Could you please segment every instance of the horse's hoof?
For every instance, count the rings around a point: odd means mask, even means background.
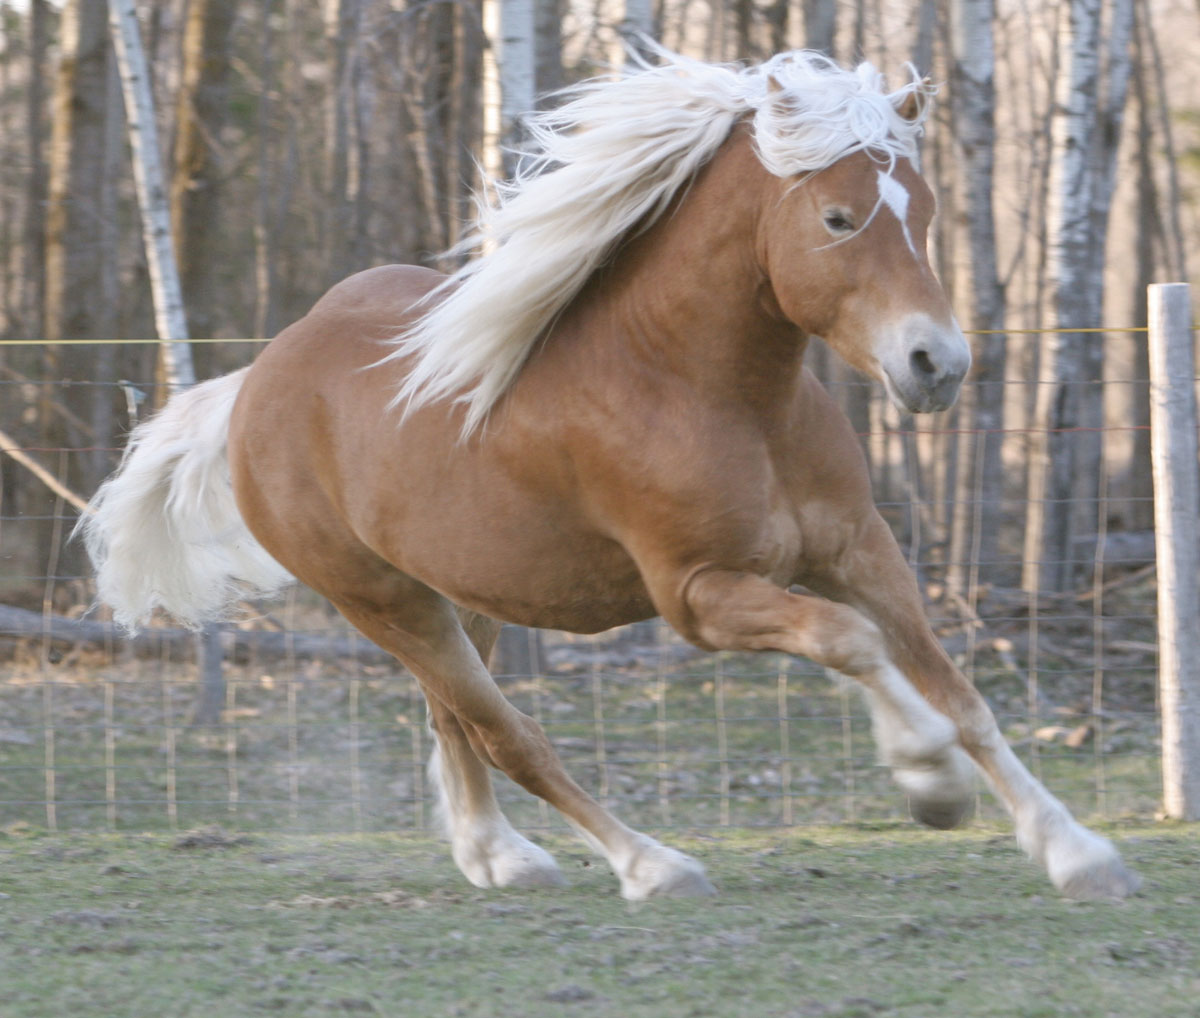
[[[468,841],[455,845],[454,856],[456,864],[472,884],[481,888],[508,887],[525,889],[566,886],[567,882],[552,856],[546,851],[511,829],[494,832],[489,839],[478,841]]]
[[[1105,900],[1122,899],[1136,892],[1142,883],[1140,877],[1126,866],[1117,850],[1109,840],[1086,829],[1067,816],[1056,825],[1052,824],[1045,845],[1043,860],[1052,883],[1067,897],[1079,900]]]
[[[926,826],[941,830],[952,829],[959,826],[974,814],[974,796],[966,798],[943,800],[935,800],[910,798],[909,803],[910,811],[914,820]]]
[[[716,891],[699,863],[691,859],[697,869],[681,871],[672,876],[672,878],[655,888],[650,894],[657,897],[699,897],[715,895]]]
[[[1141,878],[1136,872],[1128,868],[1118,856],[1106,863],[1082,870],[1066,878],[1060,888],[1064,896],[1075,900],[1086,901],[1123,899],[1137,892],[1141,885]]]
[[[697,860],[681,852],[647,839],[648,844],[640,850],[624,873],[620,875],[622,896],[628,900],[639,901],[652,897],[695,897],[715,894],[715,889],[706,877],[703,865]]]
[[[555,862],[551,858],[547,863],[540,860],[522,860],[504,867],[498,867],[494,870],[495,886],[525,889],[566,887],[568,882]]]

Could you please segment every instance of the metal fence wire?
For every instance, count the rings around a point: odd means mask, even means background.
[[[16,465],[6,472],[0,526],[0,826],[140,830],[203,826],[341,832],[429,828],[434,810],[424,772],[430,744],[423,701],[410,675],[349,628],[325,602],[299,588],[281,604],[258,606],[243,620],[198,637],[163,626],[131,643],[103,625],[102,613],[80,622],[91,595],[80,553],[64,542],[77,514],[61,493],[41,509],[12,495]],[[517,706],[540,721],[575,779],[631,823],[654,828],[780,825],[905,817],[907,804],[876,760],[868,716],[853,688],[805,661],[778,655],[704,654],[688,646],[659,621],[588,637],[514,630],[505,633],[494,664],[499,684]],[[988,698],[1019,755],[1067,804],[1083,815],[1153,814],[1160,800],[1153,569],[1143,534],[1101,533],[1079,547],[1079,584],[1070,593],[1032,595],[1019,588],[1025,504],[1016,472],[1024,461],[1027,428],[996,432],[1013,479],[1004,491],[999,561],[961,563],[971,584],[955,590],[946,582],[949,485],[935,476],[950,442],[970,434],[949,419],[920,423],[900,418],[873,393],[865,435],[882,511],[893,524],[928,594],[930,618],[950,653]],[[17,443],[16,451],[59,481],[71,476],[72,459],[98,454],[86,437],[73,444]],[[541,803],[498,775],[500,800],[518,826],[537,829],[561,823]],[[0,397],[42,407],[61,400],[64,382],[0,378]],[[1128,512],[1138,494],[1124,490],[1117,508],[1106,469],[1093,494],[1101,522]],[[1130,425],[1105,429],[1105,444],[1129,441]],[[981,791],[979,816],[997,815],[1000,808]],[[153,387],[122,382],[121,399]],[[1025,399],[1022,381],[1011,383],[1014,401]]]

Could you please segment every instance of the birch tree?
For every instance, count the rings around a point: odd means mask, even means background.
[[[172,392],[189,385],[195,381],[178,273],[172,241],[170,219],[161,163],[149,76],[142,47],[134,0],[111,0],[110,21],[114,47],[120,72],[145,251],[152,289],[156,327],[161,340],[160,355],[165,381]]]
[[[993,20],[994,0],[959,0],[953,7],[951,104],[961,181],[957,202],[965,214],[970,328],[985,332],[975,340],[974,385],[966,387],[959,420],[970,422],[958,442],[957,493],[953,503],[948,581],[953,590],[965,591],[968,562],[973,558],[985,564],[996,560],[1004,477],[1000,457],[1007,337],[997,332],[1005,325],[1005,294],[998,275],[995,216],[993,208],[995,149],[995,108]]]
[[[122,88],[145,251],[150,276],[156,324],[160,340],[160,370],[171,394],[194,383],[195,379],[172,233],[166,188],[161,163],[151,86],[136,13],[135,0],[110,0],[110,27]],[[196,719],[201,725],[216,722],[224,699],[219,626],[208,626],[197,638],[197,656],[201,679],[201,693],[197,706]]]
[[[518,168],[521,137],[520,115],[533,109],[536,96],[536,24],[534,0],[483,0],[484,32],[490,44],[484,63],[483,88],[484,169],[490,179],[510,178]],[[540,637],[537,631],[508,626],[502,631],[496,650],[496,667],[503,672],[528,675],[540,671]]]
[[[1103,313],[1103,267],[1117,150],[1129,76],[1133,0],[1111,0],[1106,12],[1104,0],[1064,0],[1059,31],[1059,68],[1052,139],[1048,266],[1052,289],[1052,321],[1058,330],[1099,329]],[[1061,331],[1048,335],[1042,350],[1030,466],[1030,514],[1026,532],[1024,585],[1028,590],[1069,590],[1075,574],[1075,538],[1097,533],[1096,485],[1101,468],[1102,391],[1103,338],[1098,332]]]
[[[485,0],[483,8],[484,30],[490,44],[489,54],[485,59],[484,82],[484,169],[491,179],[510,178],[517,166],[521,134],[520,116],[533,108],[535,99],[535,0]]]

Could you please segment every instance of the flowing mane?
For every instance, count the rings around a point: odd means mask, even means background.
[[[534,344],[619,243],[637,225],[649,227],[723,143],[739,118],[752,117],[755,147],[766,170],[781,177],[816,172],[857,151],[870,149],[889,161],[916,155],[929,86],[915,78],[897,92],[886,93],[882,75],[868,62],[847,71],[820,54],[795,50],[750,68],[701,63],[657,47],[660,65],[641,67],[621,78],[588,81],[563,91],[564,105],[534,115],[526,122],[530,141],[522,169],[513,181],[497,184],[498,202],[482,210],[477,225],[453,253],[478,253],[429,296],[443,299],[393,342],[395,349],[384,361],[415,354],[414,362],[391,405],[410,409],[455,394],[467,407],[464,435],[476,430],[516,376]],[[897,111],[909,96],[917,100],[921,115],[908,120]]]

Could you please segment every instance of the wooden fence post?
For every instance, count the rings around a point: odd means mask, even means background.
[[[1196,380],[1189,292],[1187,284],[1157,284],[1149,287],[1149,335],[1151,428],[1158,590],[1159,687],[1162,716],[1162,759],[1165,814],[1173,819],[1200,820],[1200,562],[1197,549],[1199,513]]]

